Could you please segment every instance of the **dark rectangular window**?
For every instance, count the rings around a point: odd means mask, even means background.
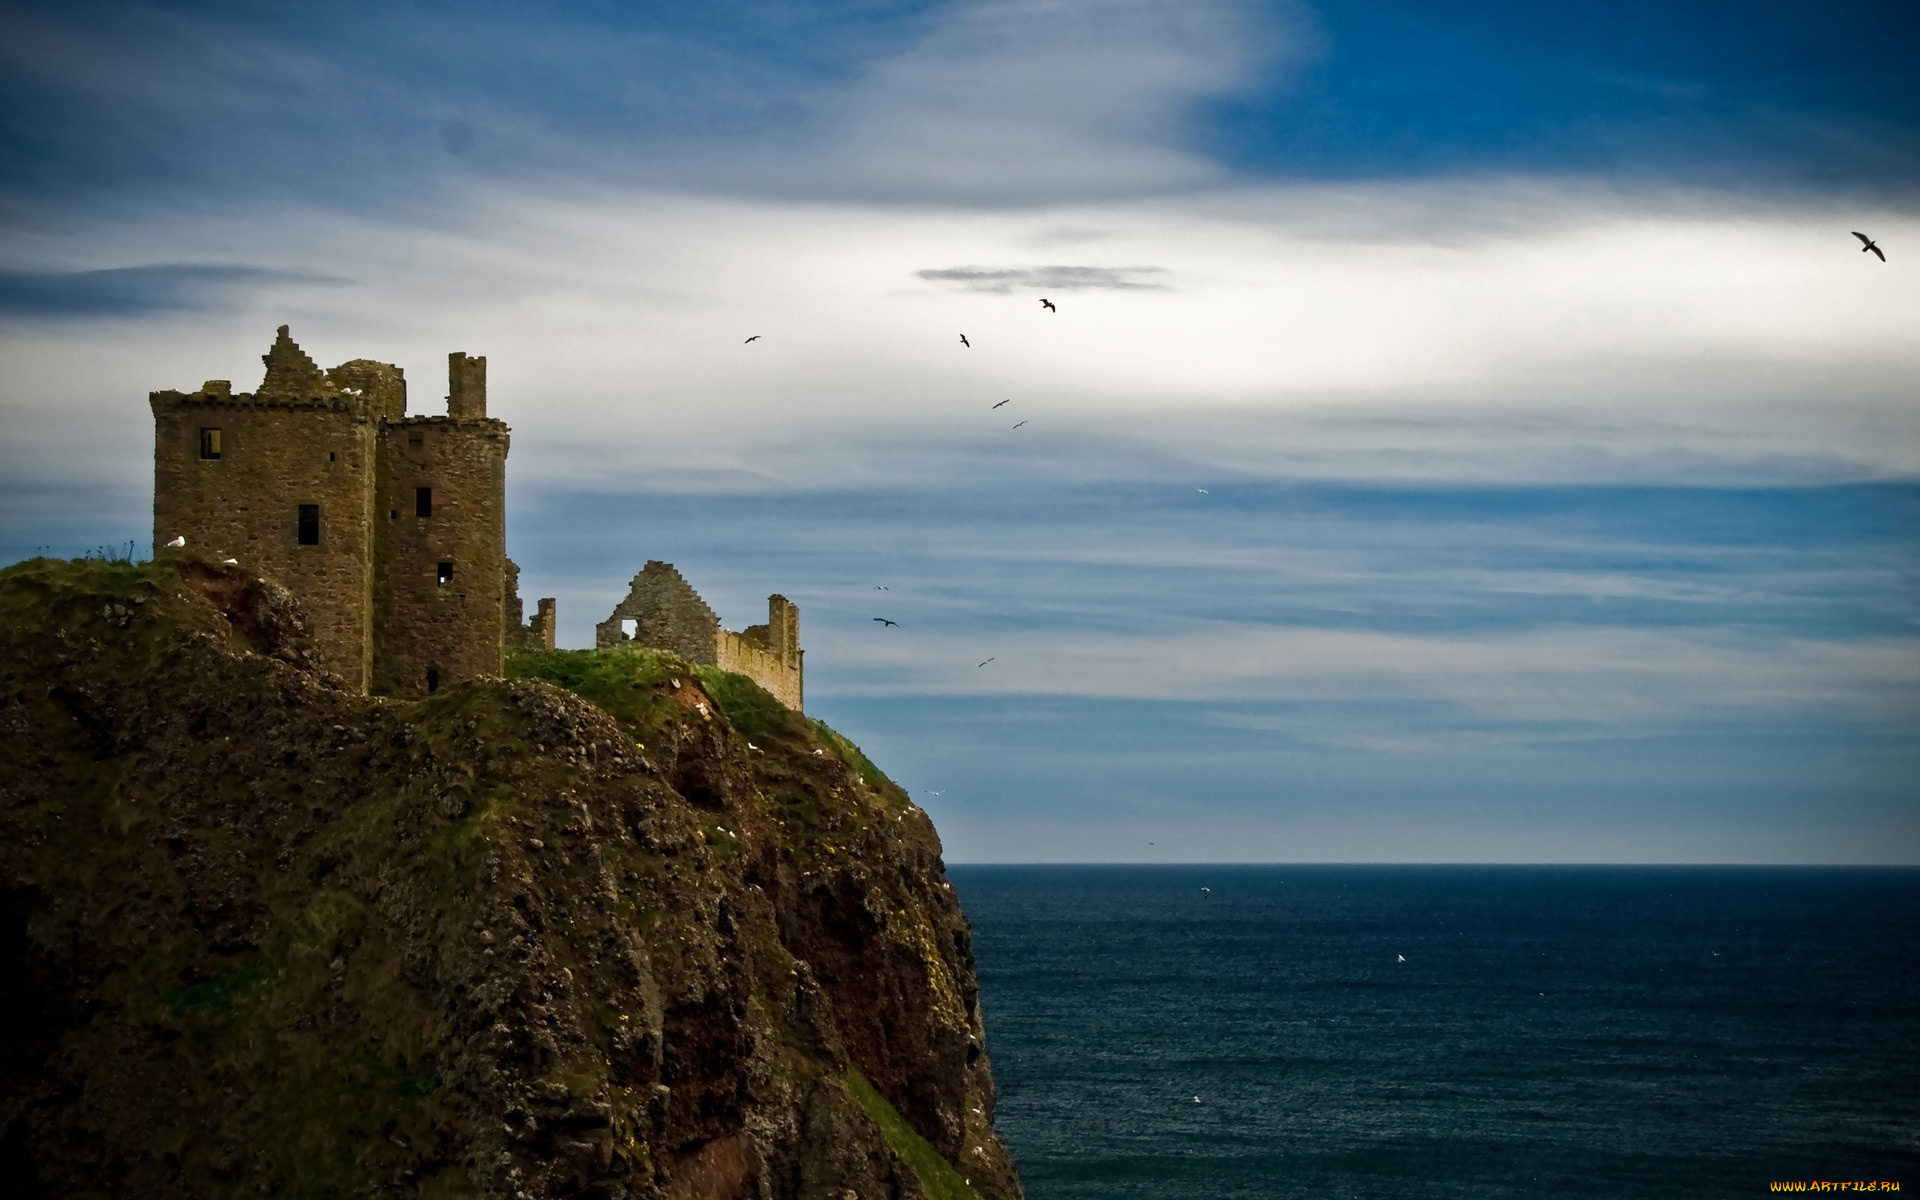
[[[421,517],[432,517],[432,487],[416,487],[416,516]]]
[[[316,504],[303,504],[298,507],[298,545],[318,545],[320,541],[319,531],[320,517],[320,506]]]
[[[220,428],[201,428],[200,433],[200,458],[207,460],[219,460],[222,455],[222,437]]]
[[[443,586],[451,582],[453,577],[453,562],[439,562],[438,567],[437,580],[438,584]]]

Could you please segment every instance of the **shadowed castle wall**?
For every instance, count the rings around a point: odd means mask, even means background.
[[[324,372],[294,343],[284,325],[264,360],[267,373],[257,393],[235,395],[225,381],[211,381],[195,393],[155,392],[149,396],[155,419],[155,551],[184,535],[187,554],[239,563],[288,587],[308,611],[320,660],[355,689],[420,696],[440,684],[502,672],[505,636],[504,465],[509,443],[507,425],[486,416],[485,358],[450,355],[449,372],[456,416],[406,418],[406,381],[399,367],[361,359]],[[431,514],[418,517],[414,487],[432,488]],[[209,453],[208,430],[219,430],[217,454]]]
[[[504,616],[506,643],[509,648],[517,647],[540,650],[553,650],[556,645],[556,600],[552,598],[539,598],[534,616],[529,620],[525,619],[524,606],[519,593],[519,567],[510,558],[505,561],[505,609]]]
[[[386,525],[375,576],[374,691],[419,695],[443,684],[502,672],[505,640],[504,466],[510,441],[505,423],[485,418],[414,417],[388,424],[381,442],[378,519]],[[429,515],[419,516],[419,488],[429,488]]]

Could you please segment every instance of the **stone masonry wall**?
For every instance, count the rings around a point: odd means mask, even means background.
[[[718,632],[716,643],[716,665],[725,670],[748,676],[788,707],[796,711],[803,711],[801,675],[797,665],[790,666],[779,656],[743,636],[723,629]]]
[[[716,664],[716,636],[721,629],[716,615],[672,565],[651,559],[632,580],[629,595],[617,605],[608,619],[596,626],[596,646],[604,648],[630,643],[669,650],[694,663]],[[632,620],[637,624],[632,636],[623,631],[621,621]]]
[[[157,553],[178,535],[186,537],[185,553],[218,559],[234,558],[245,568],[286,586],[307,608],[320,662],[358,692],[368,688],[371,661],[372,499],[377,425],[358,400],[337,395],[285,396],[232,395],[224,381],[213,381],[196,393],[154,392],[149,397],[155,421],[154,542]],[[299,506],[318,505],[318,545],[299,545]],[[202,430],[220,430],[220,458],[201,457]]]
[[[510,441],[505,423],[484,417],[463,420],[434,416],[387,423],[383,429],[375,520],[385,524],[374,580],[374,692],[420,696],[438,686],[502,672],[504,664],[505,596],[504,468]],[[431,488],[430,516],[418,516],[417,490]],[[441,582],[442,563],[450,565],[451,579]]]
[[[724,630],[708,605],[671,564],[650,559],[634,579],[628,596],[617,605],[608,619],[596,627],[596,646],[603,648],[634,644],[670,650],[693,662],[711,664],[723,670],[747,675],[795,712],[804,711],[803,660],[799,647],[798,608],[780,595],[769,596],[769,623],[737,633]],[[621,628],[624,620],[634,621],[636,630],[630,635]]]
[[[556,646],[556,599],[540,598],[532,621],[525,620],[524,606],[519,593],[520,570],[513,560],[505,559],[505,590],[504,615],[506,646],[550,651]]]
[[[505,638],[504,471],[509,429],[486,416],[485,359],[456,354],[448,360],[455,416],[405,418],[406,380],[400,367],[361,358],[322,371],[281,326],[264,360],[266,375],[256,393],[234,395],[228,381],[211,380],[194,393],[151,392],[155,429],[155,552],[184,536],[186,555],[233,560],[291,590],[308,612],[319,659],[354,689],[420,696],[439,684],[501,673]],[[530,634],[552,645],[553,604],[546,600]],[[313,544],[301,544],[303,505],[318,512]],[[416,486],[433,488],[431,516],[416,516]],[[208,455],[208,430],[219,432],[218,455]]]

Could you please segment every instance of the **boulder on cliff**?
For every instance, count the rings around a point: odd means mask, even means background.
[[[274,584],[210,564],[38,561],[0,571],[0,1174],[23,1195],[787,1198],[1019,1198],[1015,1168],[992,1126],[993,1092],[968,936],[928,817],[842,738],[782,707],[748,681],[651,651],[516,652],[508,679],[473,681],[414,702],[351,695],[313,665],[298,607]]]

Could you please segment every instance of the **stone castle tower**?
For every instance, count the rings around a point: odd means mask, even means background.
[[[506,423],[487,416],[485,357],[450,354],[447,415],[407,417],[405,375],[397,366],[360,359],[324,371],[281,328],[265,359],[266,375],[256,392],[233,394],[229,381],[210,380],[194,393],[151,392],[155,428],[155,548],[183,536],[190,553],[236,560],[289,588],[306,606],[322,663],[358,691],[415,696],[476,676],[501,674],[507,641],[553,645],[553,601],[542,599],[534,627],[521,629],[517,575],[504,550],[504,466],[510,439]]]

